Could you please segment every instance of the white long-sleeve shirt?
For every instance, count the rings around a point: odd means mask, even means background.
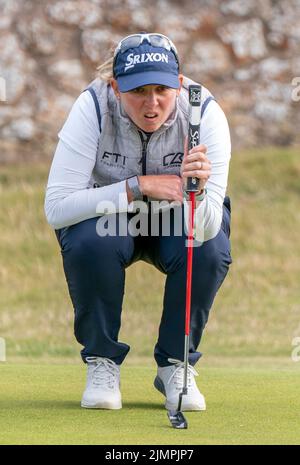
[[[92,97],[89,92],[84,92],[76,100],[63,127],[58,135],[59,141],[54,155],[47,185],[45,203],[45,211],[48,222],[53,228],[58,229],[101,215],[97,210],[98,202],[109,200],[115,204],[117,212],[124,212],[131,208],[127,200],[125,180],[95,189],[88,188],[90,177],[95,166],[100,134],[95,105]],[[198,207],[196,213],[196,222],[200,220],[203,228],[201,235],[203,240],[207,240],[215,236],[219,231],[222,219],[222,205],[226,191],[231,150],[230,135],[227,120],[219,104],[212,100],[206,108],[201,121],[201,143],[208,147],[207,155],[212,164],[212,173],[207,183],[207,195],[205,199]]]

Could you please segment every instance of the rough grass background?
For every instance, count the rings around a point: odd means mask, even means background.
[[[300,294],[299,287],[300,265],[300,243],[299,239],[300,213],[299,205],[300,191],[300,171],[299,150],[271,148],[237,153],[232,156],[228,193],[232,202],[232,252],[233,262],[229,274],[216,299],[200,350],[212,356],[246,357],[251,356],[269,357],[278,356],[290,358],[293,338],[300,335]],[[43,210],[44,192],[50,164],[2,165],[0,171],[0,191],[1,201],[0,224],[0,336],[6,339],[8,360],[60,357],[75,359],[80,349],[73,336],[73,311],[64,278],[59,248],[53,232],[46,222]],[[145,263],[137,263],[127,271],[125,296],[120,340],[125,341],[131,345],[129,360],[140,360],[151,357],[156,339],[161,311],[164,276]]]

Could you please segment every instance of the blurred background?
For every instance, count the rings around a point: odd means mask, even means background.
[[[43,210],[45,186],[59,131],[78,95],[96,75],[96,67],[110,56],[110,49],[125,35],[141,31],[160,32],[169,36],[178,48],[183,73],[206,86],[214,95],[227,115],[231,131],[233,149],[228,190],[232,203],[232,264],[229,274],[216,299],[200,350],[210,357],[226,357],[230,360],[246,357],[278,359],[291,363],[292,340],[300,334],[300,243],[299,239],[300,153],[300,0],[294,0],[206,0],[171,1],[167,0],[59,0],[36,1],[30,0],[0,0],[0,199],[0,337],[5,339],[8,360],[75,359],[80,349],[73,336],[73,311],[64,277],[59,248],[53,232],[46,222]],[[134,362],[151,359],[161,313],[164,277],[146,264],[139,263],[128,269],[121,338],[133,347],[128,358]]]

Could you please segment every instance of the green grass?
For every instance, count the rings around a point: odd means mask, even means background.
[[[299,444],[300,436],[299,414],[300,404],[299,392],[300,384],[299,366],[291,363],[281,368],[264,363],[257,367],[250,365],[230,367],[222,366],[219,361],[219,365],[202,367],[198,384],[205,395],[208,407],[206,412],[187,412],[186,417],[189,424],[188,430],[180,431],[172,429],[163,406],[163,397],[152,386],[155,371],[154,366],[134,366],[122,368],[122,383],[123,409],[118,411],[96,410],[88,410],[80,408],[80,400],[85,380],[85,368],[79,364],[60,365],[36,364],[31,365],[11,364],[0,364],[0,444],[152,444],[182,445],[195,444]]]
[[[228,193],[232,201],[232,250],[233,264],[227,277],[217,296],[200,349],[206,354],[234,356],[279,356],[290,357],[293,337],[300,335],[300,295],[299,286],[300,264],[300,243],[299,239],[300,221],[299,199],[300,191],[300,162],[298,149],[269,149],[238,152],[232,156]],[[76,357],[80,348],[73,337],[73,311],[63,273],[59,248],[53,232],[46,222],[43,210],[44,190],[49,169],[48,163],[24,164],[1,166],[0,183],[1,206],[0,219],[1,240],[0,245],[0,336],[6,339],[8,359],[50,357]],[[130,344],[132,348],[131,355],[137,359],[151,357],[156,339],[161,313],[164,278],[157,270],[144,263],[138,263],[127,269],[125,296],[120,339]]]
[[[59,248],[53,232],[45,220],[43,210],[44,190],[49,169],[48,163],[10,165],[1,166],[0,175],[1,210],[0,215],[0,337],[5,338],[7,349],[7,363],[0,363],[0,444],[300,444],[299,412],[300,364],[291,361],[293,337],[300,336],[300,249],[299,232],[300,162],[298,149],[269,149],[240,152],[232,157],[228,192],[232,201],[232,267],[216,298],[200,349],[205,355],[199,364],[199,385],[206,396],[208,407],[207,412],[187,413],[189,431],[177,431],[170,428],[162,398],[152,387],[155,370],[152,354],[157,335],[161,312],[164,278],[157,270],[144,263],[137,263],[127,270],[125,296],[120,340],[129,343],[132,348],[122,369],[123,410],[119,411],[88,411],[78,407],[85,382],[85,368],[77,357],[80,349],[73,336],[73,311],[64,278]]]

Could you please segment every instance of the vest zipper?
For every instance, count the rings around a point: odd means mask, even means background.
[[[148,144],[152,134],[145,134],[141,131],[138,131],[142,144],[142,160],[141,158],[142,166],[142,174],[145,175],[146,175],[147,169],[147,159],[146,154],[147,156],[147,150]]]

